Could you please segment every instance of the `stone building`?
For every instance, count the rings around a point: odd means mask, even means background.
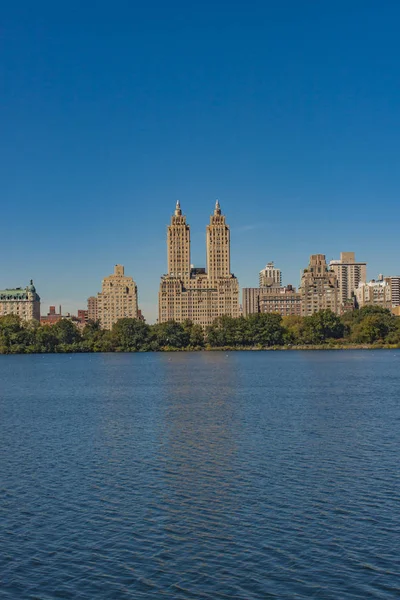
[[[327,266],[325,255],[320,254],[311,255],[308,267],[304,270],[301,278],[300,291],[302,298],[302,315],[307,316],[311,315],[319,311],[328,309],[336,314],[340,314],[341,310],[340,306],[338,282],[336,273]]]
[[[24,321],[36,320],[40,322],[40,299],[31,279],[30,285],[25,288],[21,288],[7,289],[0,291],[0,317],[11,314],[17,315]]]
[[[294,315],[301,315],[301,295],[293,286],[289,285],[284,287],[250,288],[243,288],[242,293],[243,316],[256,313],[278,313],[283,316]]]
[[[259,273],[259,288],[268,287],[282,287],[282,274],[281,270],[275,267],[273,262],[269,262]]]
[[[336,273],[338,281],[339,295],[340,302],[344,305],[354,296],[356,290],[360,283],[366,283],[366,272],[367,266],[365,262],[356,262],[354,252],[341,252],[339,260],[330,260],[330,268]]]
[[[391,276],[390,279],[391,283],[392,305],[393,308],[398,307],[400,306],[400,276]]]
[[[92,296],[88,298],[87,303],[87,312],[88,316],[87,317],[89,321],[91,321],[95,322],[98,320],[97,311],[97,298],[96,296]]]
[[[384,278],[382,275],[379,275],[378,281],[372,280],[366,283],[360,283],[356,291],[356,297],[359,308],[370,305],[374,305],[391,310],[392,308],[392,291],[391,278],[389,277]]]
[[[217,200],[214,212],[206,229],[206,259],[207,268],[194,268],[190,261],[190,228],[178,202],[173,216],[167,230],[167,241],[168,273],[161,278],[159,294],[159,323],[171,320],[182,322],[188,319],[204,328],[212,323],[216,317],[223,315],[239,317],[239,287],[238,280],[230,271],[230,231]]]
[[[132,277],[125,276],[123,265],[116,265],[114,268],[114,273],[102,280],[102,291],[98,293],[97,298],[92,297],[88,299],[88,319],[98,320],[103,329],[111,329],[114,323],[123,318],[138,318],[138,304],[137,287]]]

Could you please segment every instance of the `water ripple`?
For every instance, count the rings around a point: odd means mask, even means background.
[[[398,352],[228,353],[69,356],[0,356],[1,393],[0,402],[0,597],[22,600],[163,598],[172,600],[211,599],[396,599],[400,597],[400,519],[398,450],[400,420]]]

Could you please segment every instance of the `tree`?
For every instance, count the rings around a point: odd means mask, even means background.
[[[152,326],[152,337],[154,344],[154,348],[161,348],[170,347],[179,349],[189,347],[190,339],[190,334],[187,328],[186,328],[181,324],[174,321],[170,321],[163,323],[159,323]]]
[[[131,318],[124,318],[117,321],[113,326],[111,334],[111,338],[115,343],[116,347],[120,350],[127,352],[138,351],[144,349],[149,340],[149,326],[144,321]]]
[[[53,333],[56,337],[59,344],[66,345],[70,345],[78,342],[82,339],[79,331],[72,321],[66,319],[62,319],[56,323],[52,327]]]
[[[185,332],[188,336],[189,342],[189,346],[193,348],[200,347],[204,347],[204,335],[202,327],[200,325],[196,324],[189,320],[185,320],[183,324],[183,328]]]
[[[282,326],[282,318],[280,314],[276,313],[262,313],[249,315],[246,320],[247,330],[248,337],[246,341],[248,345],[259,345],[265,347],[284,344],[283,343],[284,328]]]
[[[345,326],[337,315],[328,309],[319,311],[310,316],[304,318],[302,335],[305,343],[312,344],[319,344],[324,342],[329,339],[342,339],[346,332]]]

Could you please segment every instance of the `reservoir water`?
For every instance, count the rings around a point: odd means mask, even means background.
[[[400,599],[400,351],[229,352],[128,354],[0,356],[0,598],[11,599],[185,599]]]

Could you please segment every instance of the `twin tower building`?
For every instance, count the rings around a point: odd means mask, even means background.
[[[168,273],[161,277],[159,296],[159,313],[158,322],[163,323],[171,320],[182,322],[188,319],[204,328],[209,325],[220,315],[239,316],[239,282],[230,271],[230,231],[217,201],[206,232],[207,268],[195,268],[191,263],[190,228],[178,202],[168,227],[167,238]],[[137,286],[133,279],[125,275],[123,265],[116,265],[113,274],[103,279],[102,291],[88,299],[88,319],[99,322],[104,329],[110,329],[120,318],[142,318],[138,305]]]
[[[195,268],[191,263],[191,255],[190,228],[182,211],[178,201],[167,232],[168,273],[161,278],[159,297],[159,323],[171,320],[182,322],[188,319],[204,328],[212,323],[216,317],[223,315],[239,317],[239,284],[237,278],[231,273],[230,264],[230,231],[217,200],[214,211],[210,218],[210,222],[206,229],[206,268]]]

